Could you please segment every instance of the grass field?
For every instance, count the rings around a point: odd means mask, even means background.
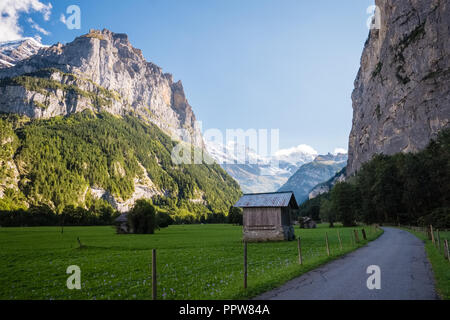
[[[243,260],[242,227],[227,225],[177,225],[158,231],[153,235],[117,235],[112,227],[65,227],[63,235],[58,227],[16,228],[0,228],[0,299],[151,299],[151,249],[157,248],[158,290],[158,299],[242,299],[254,296],[281,284],[324,263],[364,245],[366,240],[352,246],[351,229],[338,227],[331,229],[321,224],[317,229],[305,230],[296,229],[296,234],[302,239],[303,267],[298,265],[297,242],[253,243],[248,244],[248,289],[243,291]],[[67,275],[66,270],[69,265],[78,265],[81,269],[82,290],[69,290],[66,286]],[[366,226],[369,241],[375,239],[383,232]],[[325,233],[328,233],[332,257],[327,256],[325,246]],[[339,247],[337,229],[341,233],[343,251]],[[80,249],[77,240],[77,236],[85,247]]]
[[[425,241],[425,247],[429,261],[431,263],[436,282],[436,286],[438,291],[441,298],[446,300],[450,300],[450,261],[444,257],[443,252],[444,249],[443,240],[446,239],[450,242],[450,231],[444,232],[440,232],[441,244],[440,250],[429,240],[427,236],[424,232],[416,231],[409,229],[404,229],[412,233],[421,239]]]

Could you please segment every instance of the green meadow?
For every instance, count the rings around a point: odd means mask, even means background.
[[[316,229],[307,230],[296,228],[296,235],[302,239],[303,266],[298,263],[297,241],[285,242],[248,243],[248,290],[243,290],[243,256],[242,227],[229,225],[175,225],[158,231],[153,235],[116,235],[114,227],[66,227],[63,232],[57,227],[15,228],[0,228],[0,299],[98,299],[151,299],[151,250],[157,249],[157,275],[158,299],[242,299],[249,298],[279,285],[316,267],[366,244],[359,231],[360,243],[353,243],[351,236],[351,231],[362,227],[350,228],[336,227],[331,229],[323,223]],[[66,269],[73,264],[81,268],[81,290],[69,290],[66,285],[67,278]],[[365,226],[369,241],[375,239],[383,231]],[[329,238],[331,257],[326,254],[325,233]],[[339,230],[343,247],[341,251],[338,239]],[[82,244],[80,249],[78,237]]]

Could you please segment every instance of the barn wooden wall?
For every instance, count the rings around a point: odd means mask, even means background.
[[[254,228],[262,229],[280,226],[282,225],[281,216],[281,208],[244,208],[244,226],[251,229]]]

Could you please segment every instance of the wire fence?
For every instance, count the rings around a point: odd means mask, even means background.
[[[400,226],[402,227],[414,231],[418,233],[422,233],[436,248],[441,255],[450,262],[450,250],[449,246],[450,240],[450,229],[439,229],[435,228],[431,225],[427,227],[412,226],[408,225],[409,226]]]
[[[349,252],[376,238],[381,233],[378,225],[354,229],[347,228],[330,231],[313,238],[305,237],[300,237],[298,241],[281,242],[277,244],[269,243],[244,243],[238,252],[234,247],[232,256],[225,253],[223,257],[217,256],[211,257],[208,263],[196,268],[194,262],[188,267],[181,268],[180,266],[164,264],[164,252],[158,251],[158,257],[161,253],[163,257],[158,259],[158,264],[152,263],[152,274],[156,274],[156,278],[150,277],[149,279],[152,283],[152,299],[170,299],[177,298],[190,299],[195,297],[190,295],[188,288],[184,288],[175,295],[173,289],[168,291],[167,287],[173,286],[173,277],[187,281],[189,277],[195,280],[189,281],[190,286],[200,287],[211,293],[211,298],[224,298],[220,294],[226,291],[245,291],[253,285],[263,285],[259,278],[267,275],[301,271],[303,266],[307,267],[325,262]],[[272,281],[269,276],[265,276],[268,282]],[[158,266],[158,270],[154,270]]]

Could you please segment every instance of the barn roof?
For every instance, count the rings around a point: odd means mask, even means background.
[[[127,214],[124,213],[122,214],[117,218],[116,217],[115,221],[120,223],[125,222],[127,222]]]
[[[288,207],[290,206],[297,209],[298,205],[295,198],[294,193],[289,191],[289,192],[262,193],[254,194],[247,194],[243,195],[240,199],[234,206],[237,207],[247,208],[250,207]]]

